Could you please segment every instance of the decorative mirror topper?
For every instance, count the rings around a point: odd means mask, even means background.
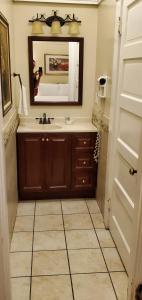
[[[10,55],[9,36],[9,26],[7,21],[4,16],[0,13],[0,75],[1,79],[0,84],[2,99],[2,103],[3,115],[4,115],[8,112],[12,105],[12,101],[11,84],[11,79],[10,60]]]
[[[30,97],[32,105],[82,105],[83,73],[83,38],[72,38],[66,37],[62,38],[54,37],[41,37],[34,36],[28,37],[29,47],[29,64],[30,86]]]

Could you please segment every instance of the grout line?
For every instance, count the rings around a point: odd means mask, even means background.
[[[48,277],[61,276],[65,276],[78,275],[82,275],[97,274],[108,274],[109,272],[89,272],[91,273],[87,272],[85,273],[78,273],[68,274],[70,273],[66,274],[53,274],[39,275],[33,275],[32,278],[39,277]],[[31,276],[26,275],[28,276],[24,276],[10,277],[13,278],[30,278]],[[121,273],[123,272],[117,271],[118,272],[114,271],[116,272],[110,272],[112,273]],[[125,273],[124,271],[123,273]]]
[[[101,252],[106,266],[107,272],[109,275],[110,280],[114,291],[115,297],[116,295],[116,300],[118,300],[117,294],[112,280],[110,275],[108,267],[104,256],[100,242],[98,237],[97,234],[94,224],[92,218],[91,214],[89,210],[89,208],[86,200],[86,203],[90,217],[93,225],[94,230],[96,234],[97,238],[100,248],[100,250]]]
[[[73,300],[75,300],[74,293],[73,285],[71,273],[71,268],[70,263],[68,250],[67,243],[66,234],[65,229],[65,225],[64,221],[63,212],[62,201],[60,201],[61,205],[62,217],[63,222],[64,234],[66,247],[67,255],[68,263],[70,278],[72,292]]]
[[[45,249],[33,250],[33,253],[34,252],[50,252],[55,251],[53,252],[58,251],[65,251],[66,249],[67,248],[64,248],[60,249]],[[85,248],[68,248],[69,252],[71,250],[75,251],[73,250],[78,250],[76,251],[81,250],[90,250],[94,249],[95,250],[100,249],[100,247],[87,248],[87,247]],[[22,250],[18,251],[13,251],[9,253],[22,253],[20,252],[28,253],[26,252],[30,253],[32,252],[32,250],[27,250],[29,251],[25,250],[25,251]]]
[[[33,228],[33,233],[32,246],[32,250],[31,265],[31,270],[30,283],[30,287],[29,300],[31,300],[31,296],[32,286],[32,275],[33,261],[33,253],[34,239],[34,234],[35,220],[35,216],[36,206],[36,202],[35,200],[34,213]]]

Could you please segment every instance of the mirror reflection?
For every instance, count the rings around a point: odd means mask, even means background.
[[[81,52],[80,42],[80,38],[73,38],[73,41],[68,38],[57,38],[50,40],[51,38],[47,40],[33,40],[31,45],[32,47],[32,53],[29,46],[30,70],[30,84],[32,100],[32,104],[75,104],[80,105],[82,101],[82,86],[83,66],[82,68],[83,60],[83,55],[80,55],[83,50]]]

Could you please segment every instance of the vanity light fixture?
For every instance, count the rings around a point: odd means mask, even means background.
[[[69,25],[69,29],[68,33],[71,35],[78,35],[79,33],[79,26],[81,22],[77,18],[76,20],[74,13],[72,18],[70,15],[71,14],[67,14],[65,18],[65,19],[57,15],[57,11],[53,11],[53,15],[49,17],[45,18],[44,14],[39,15],[38,13],[35,19],[35,17],[34,17],[28,22],[32,22],[32,34],[43,34],[43,26],[42,28],[43,23],[46,23],[47,26],[51,27],[51,34],[55,35],[61,33],[61,27],[66,24]]]

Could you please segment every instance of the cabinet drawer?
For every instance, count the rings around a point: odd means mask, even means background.
[[[84,151],[78,150],[74,150],[72,154],[72,163],[73,169],[84,168],[93,168],[94,164],[93,157],[93,151],[88,151],[82,150]]]
[[[73,186],[72,184],[73,189],[90,189],[94,188],[94,179],[93,172],[75,172],[74,174],[73,172],[73,179],[72,177]]]
[[[86,134],[80,135],[82,134],[77,135],[77,134],[73,136],[73,148],[93,148],[95,143],[95,134]]]

